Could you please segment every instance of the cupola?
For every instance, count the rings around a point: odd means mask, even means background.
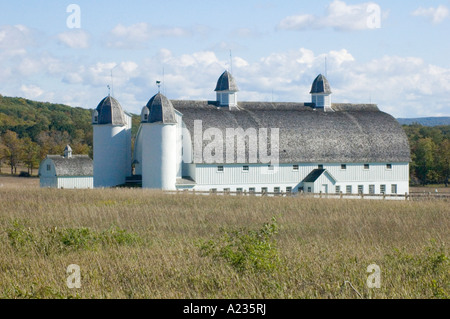
[[[162,94],[158,93],[150,99],[146,106],[142,109],[141,116],[141,121],[144,123],[153,123],[172,124],[176,124],[175,110],[172,104],[169,99]]]
[[[237,93],[239,90],[235,81],[232,75],[226,70],[219,78],[217,82],[216,89],[215,89],[217,100],[218,106],[222,107],[226,107],[233,108],[237,107]]]
[[[321,74],[319,74],[315,79],[312,86],[310,93],[312,97],[312,102],[315,106],[315,108],[322,108],[326,111],[332,111],[331,104],[331,97],[332,91],[331,93],[330,85],[326,77]]]
[[[93,115],[93,124],[97,124],[101,125],[106,124],[118,125],[121,126],[126,125],[125,116],[123,109],[119,102],[114,98],[109,95],[103,99],[98,105]]]
[[[64,150],[64,157],[67,158],[72,158],[72,150],[70,146],[68,145],[67,144]]]

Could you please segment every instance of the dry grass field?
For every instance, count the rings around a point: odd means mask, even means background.
[[[362,298],[448,298],[450,294],[450,272],[448,256],[450,213],[448,201],[377,201],[300,198],[169,195],[154,191],[138,189],[72,190],[38,189],[38,179],[23,179],[0,176],[0,189],[0,298]],[[81,288],[68,289],[66,268],[71,264],[79,264],[81,273]],[[381,288],[367,288],[367,266],[377,264],[381,272]]]

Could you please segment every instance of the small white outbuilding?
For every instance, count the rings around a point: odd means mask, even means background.
[[[39,169],[40,183],[40,187],[60,188],[71,189],[84,189],[93,188],[93,160],[87,155],[72,155],[72,150],[68,144],[64,151],[64,156],[58,155],[48,155],[41,163]]]

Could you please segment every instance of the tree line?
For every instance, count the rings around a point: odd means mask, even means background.
[[[70,144],[74,154],[86,154],[93,158],[93,132],[91,123],[92,117],[92,110],[83,108],[51,103],[34,101],[18,97],[5,97],[0,94],[0,174],[3,165],[8,165],[12,175],[16,174],[18,166],[25,166],[29,174],[32,174],[34,169],[38,168],[41,161],[49,154],[62,154],[66,145]],[[139,126],[140,116],[133,114],[132,137],[134,141]]]
[[[3,165],[8,165],[12,174],[16,174],[18,166],[27,166],[28,173],[32,174],[34,169],[38,168],[41,161],[49,154],[62,154],[66,145],[70,144],[75,154],[87,154],[92,156],[93,137],[91,123],[91,110],[80,108],[74,108],[66,105],[38,102],[16,97],[5,97],[0,95],[0,172]]]
[[[430,127],[424,126],[417,124],[411,125],[403,125],[403,128],[408,137],[411,151],[410,176],[410,180],[411,184],[421,185],[434,184],[444,184],[447,188],[450,176],[450,125]]]
[[[26,167],[29,174],[33,174],[33,170],[39,167],[40,162],[49,154],[62,154],[66,145],[70,144],[72,149],[75,154],[89,154],[92,158],[92,147],[88,144],[83,142],[80,137],[71,137],[67,132],[49,131],[40,133],[37,138],[37,141],[34,141],[28,136],[20,138],[16,132],[8,130],[0,136],[0,164],[6,163],[9,167],[12,174],[17,174],[17,169],[20,164]],[[77,135],[82,135],[80,130]],[[1,165],[0,166],[0,174],[1,172]]]

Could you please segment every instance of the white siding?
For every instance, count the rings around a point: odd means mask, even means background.
[[[55,167],[54,163],[51,158],[46,158],[41,162],[39,170],[40,182],[40,187],[60,188],[73,189],[75,188],[80,189],[93,188],[93,176],[71,177],[73,176],[57,176]],[[47,168],[48,164],[50,169],[49,171]]]
[[[40,180],[40,187],[47,188],[45,187],[53,188],[57,188],[57,178],[55,177],[42,177],[41,175]]]
[[[57,177],[57,188],[72,189],[92,189],[94,185],[93,184],[93,177]]]
[[[40,187],[48,187],[55,188],[57,187],[57,183],[56,172],[54,163],[51,159],[47,158],[41,162],[39,169],[40,183]],[[47,169],[49,166],[50,170]]]
[[[270,192],[273,187],[281,187],[282,190],[288,187],[292,187],[293,191],[297,191],[305,177],[320,164],[337,180],[336,185],[341,186],[341,191],[345,192],[346,185],[352,185],[353,192],[357,193],[358,185],[364,185],[365,193],[369,193],[369,185],[375,185],[375,192],[380,194],[380,185],[386,185],[387,194],[390,194],[392,184],[398,185],[398,194],[403,194],[409,191],[409,163],[392,163],[392,170],[386,169],[386,163],[369,163],[369,169],[365,171],[364,166],[365,163],[351,164],[346,163],[346,170],[341,170],[341,163],[329,163],[305,164],[298,163],[299,166],[298,171],[294,171],[293,164],[282,164],[275,166],[273,171],[268,169],[268,165],[256,164],[244,164],[250,166],[248,171],[243,170],[244,165],[234,164],[224,165],[224,172],[219,172],[217,168],[220,165],[209,165],[205,164],[195,165],[195,176],[190,175],[197,183],[196,190],[208,190],[215,187],[219,192],[225,188],[229,188],[232,190],[236,188],[242,188],[247,189],[254,186],[258,192],[262,187],[268,187]],[[328,193],[335,193],[334,185],[328,187]]]

